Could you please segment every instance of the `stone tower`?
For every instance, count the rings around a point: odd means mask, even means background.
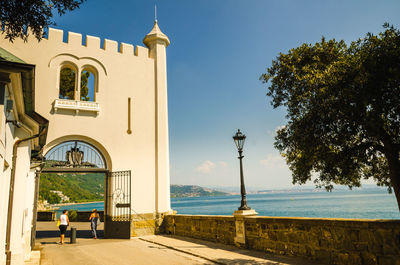
[[[149,49],[149,57],[154,59],[155,87],[155,140],[156,157],[155,162],[156,188],[155,208],[157,213],[162,213],[170,210],[170,197],[169,154],[168,120],[167,78],[166,65],[166,48],[170,43],[168,38],[160,29],[156,19],[153,28],[144,38],[143,42]]]

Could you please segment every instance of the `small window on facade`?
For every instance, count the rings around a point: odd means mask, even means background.
[[[62,99],[69,99],[74,100],[75,84],[75,79],[76,74],[74,70],[68,67],[65,67],[61,69],[60,74],[60,79],[59,98]]]
[[[94,98],[95,92],[95,77],[93,73],[87,70],[83,70],[81,73],[81,80],[80,99],[82,101],[93,101],[96,99]]]

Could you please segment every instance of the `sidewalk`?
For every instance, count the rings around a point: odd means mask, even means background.
[[[69,238],[65,239],[66,244],[62,245],[56,244],[59,240],[59,233],[54,229],[55,224],[54,223],[38,223],[38,233],[37,244],[40,245],[42,265],[117,265],[121,264],[153,265],[228,264],[255,264],[304,265],[323,264],[295,258],[274,256],[261,252],[242,249],[236,247],[183,237],[162,235],[156,235],[132,238],[129,240],[107,239],[94,239],[90,238],[90,231],[84,230],[88,228],[88,223],[73,223],[72,225],[78,228],[78,236],[76,244],[69,244]]]
[[[178,265],[195,264],[214,264],[202,259],[186,254],[153,244],[142,241],[138,238],[134,238],[130,240],[97,239],[78,238],[76,244],[71,244],[59,245],[55,243],[46,243],[42,245],[41,256],[41,265],[123,265],[127,264],[148,265],[174,264]]]
[[[214,243],[202,240],[176,236],[159,235],[155,236],[148,236],[139,238],[140,240],[155,244],[197,257],[210,261],[208,264],[268,264],[291,265],[323,265],[320,263],[314,263],[311,261],[298,259],[298,258],[275,256],[267,254],[262,252],[242,249],[232,246]]]

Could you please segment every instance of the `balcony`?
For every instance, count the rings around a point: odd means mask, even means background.
[[[78,111],[95,112],[97,116],[100,111],[100,107],[99,103],[95,102],[87,101],[81,101],[65,99],[56,99],[54,103],[54,109],[56,113],[58,109],[61,109],[74,110],[77,115],[80,112]]]

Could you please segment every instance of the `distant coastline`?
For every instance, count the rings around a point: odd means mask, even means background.
[[[220,197],[240,195],[240,192],[236,191],[237,187],[203,187],[195,185],[177,185],[171,184],[171,198],[191,198]],[[248,195],[259,195],[290,194],[315,193],[326,193],[326,189],[317,188],[310,186],[306,186],[302,187],[298,187],[279,189],[262,189],[250,188],[247,192]],[[66,202],[62,203],[50,204],[48,208],[41,210],[48,210],[52,209],[56,210],[60,209],[67,208],[67,206],[74,206],[95,204],[104,203],[104,200],[94,199],[96,200],[83,202]],[[366,184],[361,187],[352,189],[355,191],[383,190],[384,188],[374,185],[370,185]],[[344,191],[349,191],[349,188],[344,186],[336,186],[332,193]]]
[[[171,198],[195,197],[203,197],[216,196],[220,196],[229,195],[228,193],[198,186],[196,185],[177,185],[171,184],[170,187]]]
[[[400,216],[394,194],[388,194],[386,189],[373,188],[351,190],[339,189],[334,192],[315,192],[311,191],[295,192],[280,192],[264,194],[248,194],[247,199],[248,206],[257,211],[259,216],[301,217],[320,218],[351,218],[374,219],[396,219],[400,220]],[[171,198],[171,208],[180,214],[199,215],[231,215],[239,207],[241,199],[240,195],[229,195],[225,196],[206,196],[179,198]],[[55,210],[58,214],[64,209],[79,211],[91,211],[95,208],[99,211],[104,211],[104,201],[99,202],[77,203],[63,204],[59,209]]]
[[[55,204],[51,204],[52,207],[59,207],[73,205],[87,204],[100,203],[104,201],[92,201],[90,202],[79,202],[63,203]]]

